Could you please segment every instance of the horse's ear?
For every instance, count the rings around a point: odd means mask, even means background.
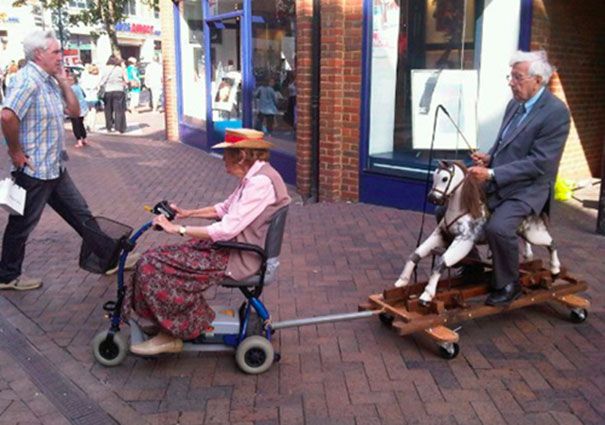
[[[438,167],[439,168],[444,169],[448,169],[450,165],[448,161],[444,160],[439,160]]]

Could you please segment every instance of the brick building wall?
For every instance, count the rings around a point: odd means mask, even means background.
[[[311,128],[312,56],[312,22],[313,0],[298,0],[296,4],[296,26],[297,30],[296,39],[296,70],[297,104],[296,154],[297,158],[296,165],[297,189],[303,198],[308,198],[311,194]]]
[[[174,7],[171,0],[159,0],[160,12],[160,17],[162,37],[162,57],[164,93],[164,98],[166,137],[168,141],[179,141],[177,102],[176,71],[176,54],[174,22]]]
[[[551,87],[554,93],[568,104],[572,118],[572,126],[560,166],[560,173],[562,177],[580,180],[591,177],[600,177],[600,167],[605,137],[605,85],[602,81],[602,76],[605,69],[605,11],[600,0],[567,1],[551,0],[534,0],[531,45],[532,49],[544,48],[548,52],[550,60],[558,69]]]
[[[321,0],[321,7],[320,113],[319,170],[319,199],[324,201],[347,200],[358,201],[359,171],[359,144],[361,72],[362,24],[362,0]],[[297,143],[297,187],[303,196],[309,195],[311,180],[311,72],[312,0],[298,0],[297,5],[297,73],[298,91],[297,104],[298,110]]]

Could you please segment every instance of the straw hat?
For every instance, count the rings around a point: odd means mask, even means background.
[[[256,130],[244,128],[240,128],[238,129],[226,129],[224,142],[212,146],[212,149],[242,149],[246,148],[253,149],[269,149],[274,145],[271,143],[263,140],[264,133]]]

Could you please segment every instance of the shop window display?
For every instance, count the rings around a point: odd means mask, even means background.
[[[482,6],[482,0],[373,0],[369,147],[367,168],[372,171],[415,178],[425,178],[428,167],[430,141],[413,141],[414,114],[421,108],[414,108],[413,99],[420,99],[425,103],[435,84],[443,85],[448,77],[459,75],[463,78],[465,88],[476,77],[471,73],[441,73],[450,70],[471,70],[475,68],[474,58],[475,50],[475,28],[477,12]],[[469,148],[461,138],[460,144],[443,146],[436,139],[434,158],[464,158]],[[434,70],[433,78],[425,78],[422,87],[417,84],[412,88],[413,70]],[[448,120],[443,114],[438,120]],[[471,90],[466,93],[475,93]]]
[[[210,40],[212,48],[211,57],[211,79],[212,113],[215,130],[230,127],[240,127],[242,123],[242,83],[241,56],[240,42],[241,38],[241,26],[240,17],[223,19],[218,23],[210,23]],[[223,135],[217,135],[217,139],[222,139]]]
[[[182,100],[183,112],[182,121],[187,124],[196,127],[205,129],[206,123],[206,95],[205,72],[205,56],[203,41],[203,20],[201,0],[185,1],[181,18],[181,41],[181,56]]]
[[[296,110],[296,68],[295,47],[296,19],[295,0],[262,0],[252,2],[253,25],[252,30],[253,66],[255,82],[255,89],[253,99],[253,108],[254,124],[256,128],[263,131],[277,145],[277,149],[295,155],[296,125],[297,121]]]
[[[212,16],[231,12],[238,11],[243,9],[243,0],[209,0],[209,9]]]

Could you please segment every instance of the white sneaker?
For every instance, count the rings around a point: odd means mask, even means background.
[[[12,290],[23,291],[36,289],[42,286],[42,280],[37,278],[28,278],[23,275],[7,283],[0,283],[0,290]]]

